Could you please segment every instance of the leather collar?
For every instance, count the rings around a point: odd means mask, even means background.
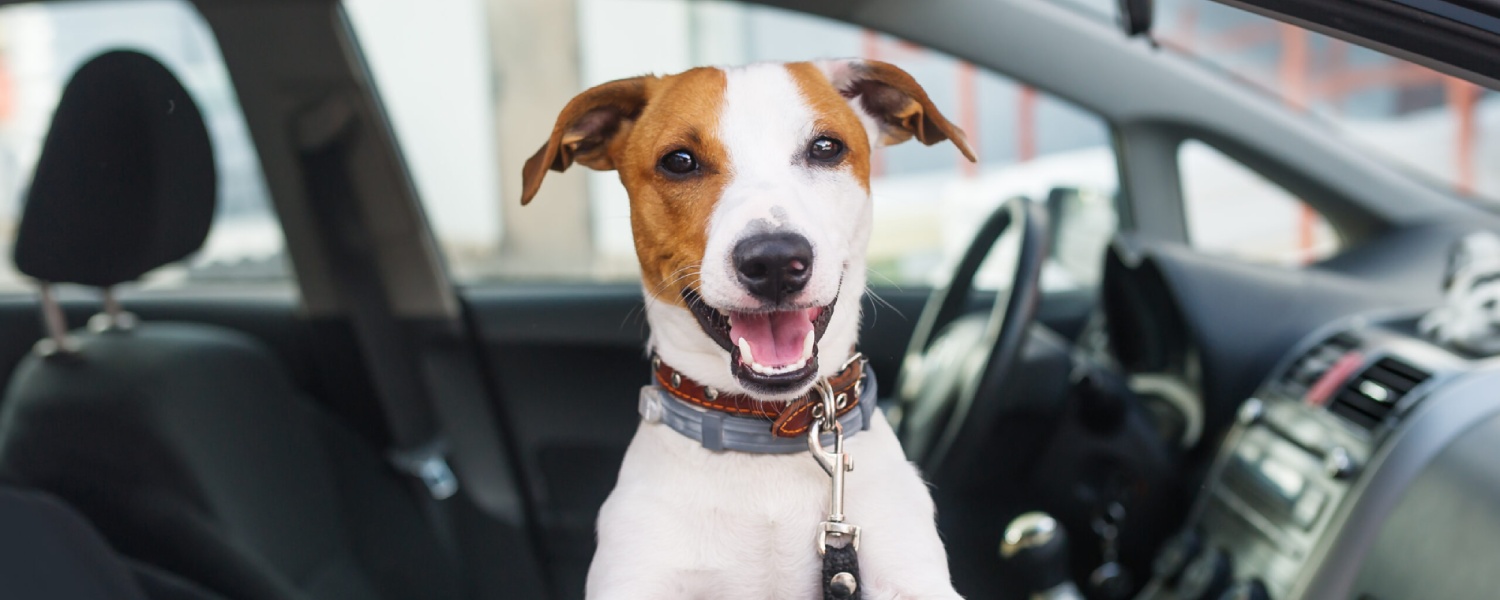
[[[700,408],[743,417],[761,418],[771,422],[771,433],[776,437],[791,438],[803,436],[814,422],[814,410],[822,411],[820,397],[815,389],[790,401],[771,402],[758,400],[745,395],[721,393],[682,375],[657,357],[652,360],[656,383],[671,396]],[[858,407],[861,397],[866,360],[862,354],[855,353],[838,372],[827,379],[832,388],[837,408],[835,417],[843,417]]]

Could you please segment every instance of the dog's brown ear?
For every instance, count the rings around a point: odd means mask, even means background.
[[[549,139],[538,152],[527,160],[523,168],[522,205],[528,204],[536,194],[549,168],[560,173],[576,163],[598,170],[614,169],[614,161],[610,149],[611,143],[629,128],[645,106],[648,95],[648,81],[656,79],[650,75],[605,83],[587,90],[572,99],[560,113]]]
[[[976,159],[962,131],[939,112],[924,90],[911,75],[894,65],[879,61],[850,59],[846,60],[822,61],[816,63],[833,85],[855,108],[873,117],[879,128],[879,137],[873,141],[882,145],[896,144],[914,138],[926,145],[931,145],[950,139],[970,162]]]

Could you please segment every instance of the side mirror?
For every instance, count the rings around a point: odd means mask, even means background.
[[[1153,0],[1118,0],[1119,14],[1119,24],[1123,32],[1129,37],[1134,37],[1149,33],[1153,19]]]

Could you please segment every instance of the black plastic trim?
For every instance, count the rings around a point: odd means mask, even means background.
[[[1500,31],[1490,27],[1500,25],[1500,20],[1459,6],[1435,0],[1215,0],[1221,3],[1261,14],[1401,57],[1491,88],[1500,88],[1500,62],[1493,58],[1500,47]],[[1475,21],[1458,20],[1455,16]]]

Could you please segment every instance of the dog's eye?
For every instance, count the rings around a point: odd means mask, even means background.
[[[826,136],[817,138],[811,142],[808,148],[808,157],[813,160],[821,162],[829,162],[837,159],[843,154],[844,148],[843,143],[838,140]]]
[[[695,156],[686,150],[675,150],[664,155],[659,162],[659,167],[669,173],[676,175],[686,175],[698,170],[699,164]]]

